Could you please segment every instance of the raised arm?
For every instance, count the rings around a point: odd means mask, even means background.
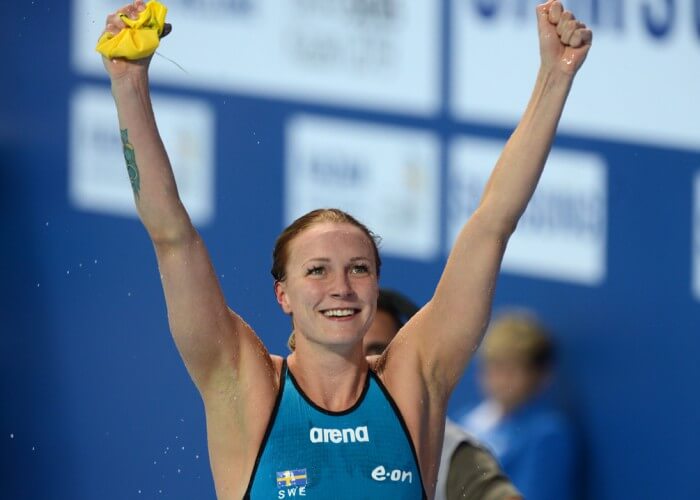
[[[551,0],[537,7],[537,16],[541,62],[532,95],[520,122],[506,144],[491,174],[478,207],[459,233],[433,297],[419,313],[407,324],[399,335],[404,337],[404,343],[416,352],[420,369],[429,386],[436,389],[441,399],[448,396],[482,337],[489,320],[495,286],[506,245],[534,191],[546,161],[564,105],[576,73],[582,64],[591,45],[592,33],[557,1]]]
[[[259,355],[264,349],[250,328],[227,307],[207,251],[198,233],[192,224],[179,196],[170,163],[157,129],[149,92],[148,68],[150,57],[134,60],[102,58],[111,80],[111,87],[117,108],[124,155],[138,213],[154,245],[166,299],[170,328],[177,346],[190,374],[206,402],[209,394],[222,394],[222,387],[229,389],[246,376],[260,380],[265,372],[271,373],[270,357]],[[143,2],[138,1],[119,10],[107,18],[106,31],[116,34],[126,27],[120,14],[135,20],[145,8]],[[245,398],[232,398],[244,402]]]

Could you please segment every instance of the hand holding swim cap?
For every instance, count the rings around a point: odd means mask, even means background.
[[[168,9],[156,0],[152,0],[148,4],[144,4],[143,0],[138,0],[133,3],[122,8],[107,18],[106,27],[96,46],[96,50],[108,59],[119,58],[134,60],[150,57],[158,47],[160,39],[170,33],[172,27],[164,21]]]

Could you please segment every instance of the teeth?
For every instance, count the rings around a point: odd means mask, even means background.
[[[336,309],[334,310],[329,310],[324,312],[324,315],[328,317],[342,317],[349,316],[353,314],[354,314],[354,310],[350,309]]]

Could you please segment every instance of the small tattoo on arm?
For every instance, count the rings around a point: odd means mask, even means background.
[[[125,159],[130,182],[135,196],[138,200],[140,192],[140,177],[138,168],[136,164],[135,155],[133,145],[129,142],[127,129],[120,129],[121,141],[122,141],[124,157]]]

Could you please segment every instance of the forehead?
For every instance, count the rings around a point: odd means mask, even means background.
[[[301,232],[290,242],[289,251],[289,258],[293,261],[321,258],[327,259],[335,257],[350,258],[361,257],[373,259],[374,253],[373,241],[359,228],[349,223],[324,222],[315,224]]]

